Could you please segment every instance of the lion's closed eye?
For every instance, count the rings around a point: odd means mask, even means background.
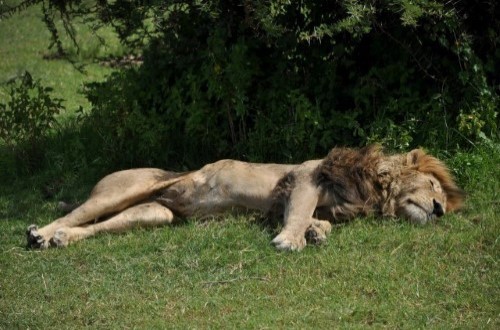
[[[442,187],[439,182],[436,181],[431,179],[430,182],[430,190],[436,192],[441,193],[443,191],[442,188]]]

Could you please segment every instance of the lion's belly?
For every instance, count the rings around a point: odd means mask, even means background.
[[[173,211],[176,215],[181,217],[198,216],[221,213],[232,209],[241,207],[241,205],[232,198],[221,191],[217,189],[211,189],[207,186],[199,186],[192,189],[185,189],[185,186],[181,185],[174,185],[173,187],[163,190],[160,195],[155,198],[160,203]],[[253,208],[252,205],[246,205],[246,208]]]
[[[158,196],[157,200],[178,215],[183,217],[192,216],[199,216],[218,213],[234,209],[252,209],[266,212],[272,204],[271,194],[279,179],[286,173],[293,168],[293,165],[253,164],[229,160],[225,160],[206,166],[198,171],[192,173],[183,180],[162,191]]]

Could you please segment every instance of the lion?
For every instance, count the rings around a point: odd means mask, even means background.
[[[282,229],[272,242],[279,250],[302,250],[308,243],[319,244],[325,240],[335,222],[348,220],[358,216],[372,216],[403,218],[415,223],[424,224],[460,208],[464,199],[464,193],[456,184],[447,167],[439,160],[418,148],[405,154],[386,154],[377,144],[359,149],[343,148],[333,148],[324,159],[309,160],[299,164],[259,164],[226,159],[209,164],[196,171],[179,173],[152,168],[131,169],[113,173],[103,178],[93,189],[88,200],[68,214],[41,228],[34,225],[29,226],[27,232],[28,247],[34,248],[63,247],[102,232],[121,232],[136,227],[147,227],[171,224],[181,218],[208,216],[231,210],[256,210],[268,215],[284,217]]]

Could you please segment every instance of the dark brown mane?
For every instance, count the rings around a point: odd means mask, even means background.
[[[311,179],[315,184],[328,191],[335,197],[336,203],[330,208],[318,211],[324,211],[336,220],[350,219],[359,214],[382,213],[383,196],[382,192],[383,188],[378,181],[377,168],[380,161],[384,156],[380,146],[372,145],[361,149],[341,148],[333,148],[323,160],[314,173]],[[283,207],[295,185],[295,178],[293,174],[288,174],[279,181],[272,193],[273,203],[268,215],[275,216],[283,212]]]
[[[274,188],[271,194],[272,201],[271,206],[267,212],[266,217],[272,218],[281,216],[284,211],[284,206],[286,201],[289,197],[291,192],[294,188],[296,179],[292,173],[288,173],[279,180],[277,184]]]
[[[380,213],[382,200],[382,187],[379,183],[377,169],[379,163],[384,156],[380,146],[376,145],[371,145],[361,149],[341,148],[333,148],[325,158],[318,168],[315,177],[317,184],[334,195],[337,200],[337,206],[331,210],[334,217],[338,217],[342,218],[355,216],[357,214],[368,214],[374,212]]]

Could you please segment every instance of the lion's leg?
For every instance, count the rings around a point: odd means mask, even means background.
[[[69,228],[79,226],[100,218],[104,216],[119,212],[130,206],[141,202],[148,198],[154,190],[154,185],[176,174],[172,172],[167,172],[156,169],[135,169],[123,171],[113,173],[102,179],[94,188],[88,200],[70,213],[39,229],[36,225],[29,226],[27,233],[28,246],[32,248],[45,248],[49,247],[49,242],[58,228],[65,227]]]
[[[314,219],[312,224],[308,227],[306,231],[305,236],[307,242],[313,244],[318,245],[324,242],[331,231],[332,227],[329,221]]]
[[[117,196],[119,198],[100,198],[92,197],[79,207],[72,212],[39,229],[35,224],[28,227],[28,245],[32,248],[45,248],[49,247],[49,242],[58,228],[65,227],[73,227],[82,225],[99,218],[107,214],[117,212],[128,205],[123,203],[116,203],[122,199]],[[133,204],[134,200],[129,203]]]
[[[293,191],[291,193],[288,201],[285,207],[284,224],[283,230],[274,238],[272,242],[278,249],[287,250],[300,250],[306,246],[306,240],[305,235],[308,228],[314,224],[317,220],[312,217],[318,201],[318,191],[316,186],[307,182],[303,184],[297,184]]]
[[[167,208],[155,202],[150,202],[133,206],[119,213],[104,221],[95,224],[79,227],[61,227],[56,230],[50,244],[59,247],[64,247],[71,243],[90,237],[102,232],[123,232],[130,229],[140,227],[152,227],[170,224],[174,219],[174,214]]]

